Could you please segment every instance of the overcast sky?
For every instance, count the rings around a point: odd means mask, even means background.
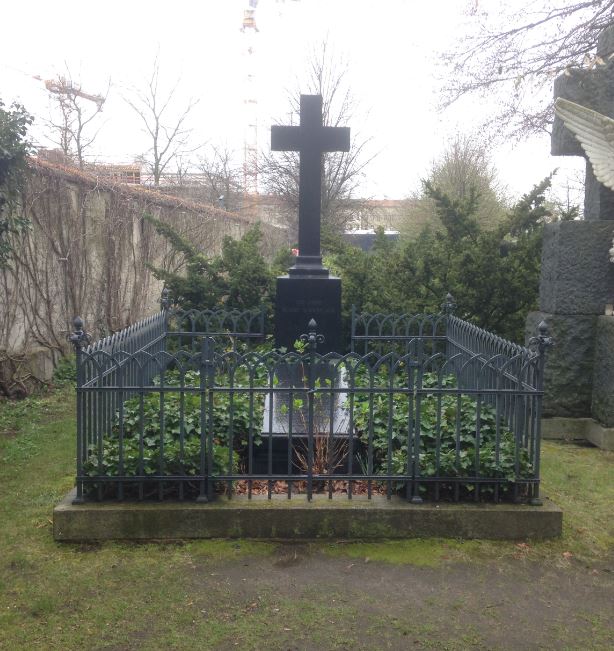
[[[372,150],[380,153],[370,168],[363,192],[365,196],[402,198],[417,190],[429,167],[456,132],[471,133],[490,107],[484,103],[469,102],[441,113],[437,111],[439,81],[447,73],[438,62],[437,53],[464,32],[466,3],[462,0],[284,0],[260,0],[255,14],[259,32],[253,36],[254,52],[246,65],[246,36],[240,30],[248,0],[150,1],[107,1],[103,3],[31,0],[27,3],[2,3],[3,34],[0,43],[0,97],[7,103],[17,99],[38,117],[35,139],[45,144],[43,119],[49,115],[49,95],[34,74],[48,80],[68,69],[88,93],[104,92],[109,77],[112,83],[103,114],[104,120],[93,155],[102,161],[129,162],[148,147],[137,118],[122,99],[132,86],[143,85],[158,50],[165,83],[171,86],[180,74],[182,82],[174,100],[179,107],[192,97],[200,100],[192,115],[193,142],[220,144],[241,151],[243,135],[246,66],[253,67],[258,104],[259,147],[268,148],[270,123],[284,115],[286,90],[300,84],[310,52],[325,38],[338,58],[347,62],[350,87],[358,102],[358,112],[349,126],[372,138]],[[581,161],[550,157],[547,136],[518,144],[500,145],[492,157],[511,196],[519,196],[556,167],[560,167],[558,186],[564,186],[567,172],[579,169]]]

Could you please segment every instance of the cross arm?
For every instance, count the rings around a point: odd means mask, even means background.
[[[308,149],[313,149],[320,152],[350,151],[350,127],[319,127],[315,133],[305,133],[303,127],[273,125],[271,129],[271,151],[302,151]]]
[[[328,152],[342,151],[346,152],[350,150],[350,127],[322,127],[320,140],[321,144],[321,151]]]
[[[294,126],[285,126],[275,125],[271,127],[271,151],[300,151],[301,147],[301,134],[300,127]]]

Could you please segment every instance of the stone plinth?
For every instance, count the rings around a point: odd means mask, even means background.
[[[527,340],[535,334],[538,324],[543,320],[547,323],[550,335],[554,338],[555,346],[548,350],[545,369],[545,393],[543,403],[543,417],[590,417],[593,385],[593,366],[597,315],[576,315],[554,314],[543,312],[530,312],[527,318],[526,331]]]
[[[325,337],[324,343],[318,345],[318,353],[342,352],[341,331],[341,279],[330,276],[279,276],[277,280],[275,315],[275,344],[277,348],[284,347],[292,351],[296,340],[303,334],[308,332],[308,323],[313,318],[317,323],[317,332]]]
[[[609,260],[609,252],[614,234],[614,224],[607,221],[569,221],[549,224],[545,227],[542,254],[542,264],[540,282],[539,305],[541,311],[559,315],[603,315],[606,304],[614,302],[614,266]]]
[[[607,427],[614,427],[614,316],[601,316],[597,318],[595,340],[592,406],[592,414],[594,418]]]
[[[184,503],[99,503],[71,504],[74,492],[54,509],[53,520],[54,539],[58,541],[132,540],[176,540],[200,538],[244,538],[267,539],[368,539],[437,537],[523,540],[559,537],[562,532],[562,511],[547,498],[542,506],[506,504],[478,504],[428,503],[416,505],[397,497],[373,496],[370,501],[361,496],[328,499],[326,495],[316,495],[311,503],[300,495],[288,500],[285,495],[274,495],[272,500],[256,496],[250,501],[244,496],[235,496],[232,500],[220,499],[208,504]]]

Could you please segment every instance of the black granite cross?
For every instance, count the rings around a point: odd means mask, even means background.
[[[554,83],[554,98],[562,97],[610,117],[614,119],[614,59],[609,58],[614,52],[614,24],[604,30],[599,37],[596,54],[601,57],[605,64],[596,66],[592,69],[578,68],[571,68],[557,78]],[[609,220],[614,219],[614,192],[605,187],[595,178],[591,165],[587,161],[586,172],[584,216],[586,220],[604,219]],[[567,156],[572,155],[585,156],[580,144],[559,118],[555,116],[551,140],[551,154],[557,156]]]
[[[328,271],[322,266],[320,246],[322,161],[322,152],[350,151],[350,129],[346,127],[331,127],[323,126],[322,111],[322,97],[318,95],[300,95],[300,126],[271,126],[271,150],[276,151],[298,151],[300,159],[299,194],[299,253],[294,266],[289,271],[290,276],[328,275]]]

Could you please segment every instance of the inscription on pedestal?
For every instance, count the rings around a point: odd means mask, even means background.
[[[316,321],[318,333],[324,335],[324,343],[318,346],[318,353],[341,352],[341,280],[335,277],[307,278],[282,276],[277,279],[275,322],[275,347],[284,347],[292,351],[295,342],[303,333],[307,332],[307,324],[313,317]]]

